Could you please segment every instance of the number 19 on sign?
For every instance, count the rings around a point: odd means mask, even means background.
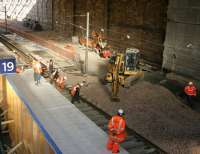
[[[16,71],[16,61],[13,57],[12,59],[0,59],[0,74],[2,74],[15,73]]]

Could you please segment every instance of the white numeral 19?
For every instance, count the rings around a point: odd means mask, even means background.
[[[8,72],[6,71],[10,72],[14,70],[14,66],[13,62],[9,62],[7,63],[6,62],[2,63],[2,64],[4,68],[4,72]]]

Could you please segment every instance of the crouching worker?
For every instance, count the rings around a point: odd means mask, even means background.
[[[125,139],[126,135],[125,126],[126,128],[126,123],[124,117],[123,119],[124,111],[121,109],[119,109],[117,115],[114,115],[109,122],[108,126],[109,132],[109,136],[107,144],[107,149],[112,151],[112,153],[116,153],[115,154],[120,152],[119,147],[119,143],[123,142]]]
[[[54,70],[50,77],[50,82],[52,83],[58,79],[59,75],[59,70],[57,69],[55,69],[55,72]]]
[[[80,103],[80,88],[82,85],[83,84],[78,84],[80,83],[76,84],[75,87],[74,85],[70,91],[71,97],[72,95],[72,99],[71,102],[74,103],[75,101],[79,103]]]
[[[65,85],[65,81],[67,80],[67,77],[63,76],[59,76],[56,81],[56,82],[59,88],[60,87],[62,89],[64,89]]]

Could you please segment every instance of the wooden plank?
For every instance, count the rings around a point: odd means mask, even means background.
[[[9,121],[5,121],[1,122],[1,125],[6,125],[14,122],[14,120],[7,120]]]
[[[34,122],[27,109],[19,98],[9,84],[7,84],[6,92],[8,97],[7,96],[7,100],[8,110],[7,109],[9,119],[14,119],[2,123],[2,125],[10,124],[9,125],[9,130],[13,145],[17,145],[20,141],[24,141],[24,145],[19,148],[17,148],[17,152],[21,154],[33,153],[42,154],[53,154],[54,152],[48,144],[40,130],[35,122]]]

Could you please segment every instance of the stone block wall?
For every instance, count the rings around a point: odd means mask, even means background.
[[[26,17],[35,20],[39,21],[42,26],[45,30],[49,30],[52,29],[53,25],[52,27],[52,1],[54,0],[34,0],[36,1],[29,13],[28,13]]]
[[[165,33],[166,16],[167,2],[164,0],[151,0],[153,1],[142,0],[138,1],[134,0],[126,0],[122,1],[110,0],[110,4],[109,8],[110,12],[109,19],[109,30],[110,28],[109,35],[111,40],[113,40],[114,44],[120,48],[133,47],[139,48],[142,53],[142,57],[150,61],[160,64],[162,63],[162,58],[163,44]],[[130,39],[127,39],[126,35],[130,35]],[[120,33],[114,33],[118,31]]]
[[[85,15],[88,10],[90,13],[90,33],[94,30],[99,31],[103,28],[107,39],[109,40],[109,44],[118,52],[124,52],[124,48],[131,47],[140,48],[143,58],[150,61],[162,65],[163,44],[165,36],[167,13],[167,7],[168,3],[167,0],[32,0],[37,2],[36,3],[31,10],[27,16],[35,20],[39,20],[43,27],[48,30],[52,29],[58,32],[63,33],[70,38],[72,35],[85,36],[85,30],[78,28],[81,26],[85,28],[86,26],[86,17],[76,16],[72,15]],[[131,39],[127,39],[127,35],[129,35]]]
[[[197,79],[200,79],[200,1],[182,0],[171,0],[169,4],[167,29],[165,43],[165,47],[163,55],[164,59],[163,60],[163,68],[185,75],[187,75],[193,77]]]

